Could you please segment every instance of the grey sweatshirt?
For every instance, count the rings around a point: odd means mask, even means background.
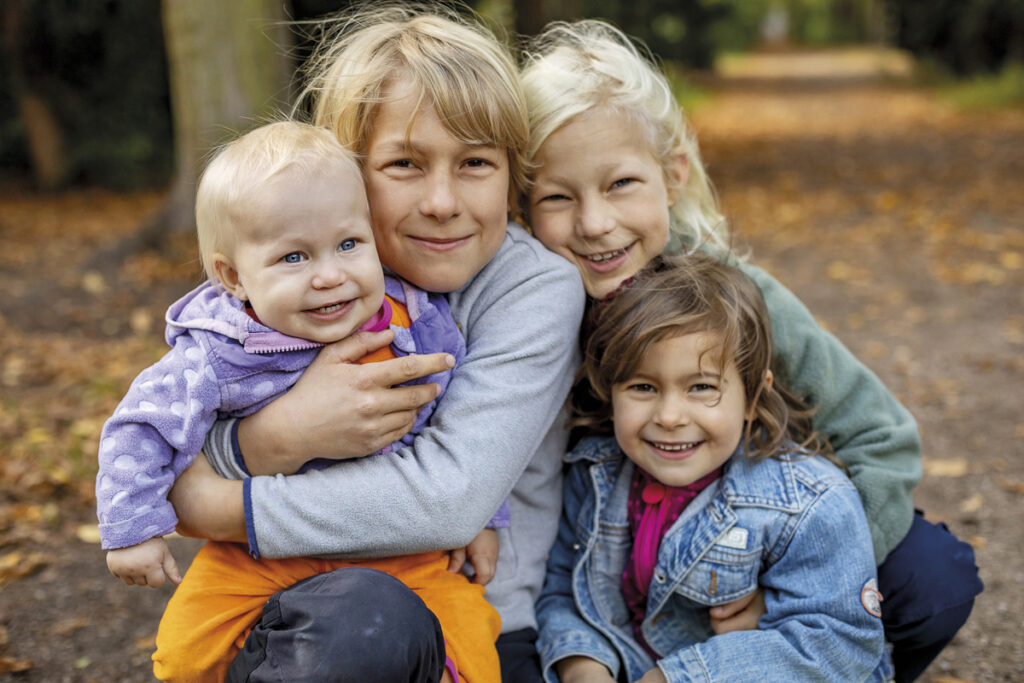
[[[467,355],[457,369],[429,425],[412,445],[388,456],[349,460],[327,469],[293,476],[253,477],[249,490],[254,538],[263,557],[320,556],[359,558],[389,556],[465,546],[485,525],[510,492],[511,527],[498,530],[500,546],[496,575],[485,594],[502,616],[502,632],[536,626],[533,605],[543,584],[547,553],[555,538],[561,505],[561,459],[567,447],[564,402],[579,360],[577,336],[586,298],[576,267],[549,251],[518,225],[511,222],[498,253],[467,285],[449,295],[450,310],[466,337]],[[216,424],[204,448],[216,470],[226,477],[243,478],[230,446],[230,420]]]

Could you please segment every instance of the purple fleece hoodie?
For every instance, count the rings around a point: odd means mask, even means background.
[[[124,548],[173,531],[178,520],[166,496],[174,481],[200,451],[208,430],[216,419],[251,415],[291,387],[324,345],[284,335],[251,319],[238,299],[206,282],[172,305],[166,314],[166,339],[172,348],[162,359],[139,374],[105,427],[101,437],[96,492],[100,533],[103,549]],[[465,353],[465,343],[443,296],[425,292],[386,274],[386,294],[405,304],[412,322],[410,328],[391,326],[395,334],[392,350],[397,354],[449,352],[460,362]],[[401,441],[410,444],[432,413],[437,399],[420,411],[413,429]],[[388,303],[363,329],[383,329],[391,319]],[[451,371],[418,379],[414,383],[437,382],[445,391]],[[308,462],[304,469],[328,466],[331,461]],[[396,443],[381,450],[387,452],[402,444]]]

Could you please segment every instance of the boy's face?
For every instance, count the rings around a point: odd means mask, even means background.
[[[576,117],[550,135],[543,143],[534,160],[538,166],[529,196],[530,223],[535,235],[546,247],[562,256],[578,267],[588,295],[601,299],[612,292],[625,280],[638,272],[666,246],[669,228],[669,207],[673,200],[666,186],[665,170],[649,150],[649,144],[639,126],[615,110],[595,109]],[[685,180],[685,160],[678,161],[680,180]]]
[[[732,359],[722,368],[717,368],[717,353],[720,343],[716,335],[693,333],[664,339],[652,345],[633,376],[612,388],[613,427],[616,438],[624,453],[633,461],[661,482],[669,486],[685,486],[712,472],[727,461],[740,443],[747,411],[744,386]]]
[[[240,224],[232,256],[217,263],[223,285],[240,299],[249,300],[261,322],[284,334],[323,343],[335,342],[355,332],[381,308],[384,290],[383,273],[375,248],[362,180],[356,166],[344,159],[310,170],[290,168],[268,182],[261,195],[241,210],[235,220]]]
[[[416,286],[429,291],[445,293],[460,289],[490,261],[502,243],[506,229],[510,177],[506,150],[490,146],[475,146],[462,143],[445,128],[429,101],[419,104],[419,91],[407,80],[399,80],[389,88],[390,99],[377,107],[367,144],[364,171],[378,252],[382,263]]]

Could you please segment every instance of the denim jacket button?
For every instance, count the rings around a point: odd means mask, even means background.
[[[667,577],[663,572],[659,571],[655,574],[656,581],[660,584],[665,584]]]
[[[579,543],[573,543],[572,547],[573,551],[579,551],[581,547],[581,546]]]

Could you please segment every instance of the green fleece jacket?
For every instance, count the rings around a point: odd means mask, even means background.
[[[849,352],[836,337],[823,329],[796,296],[765,271],[748,263],[737,263],[739,267],[757,284],[767,304],[775,343],[773,364],[780,381],[796,394],[804,397],[816,410],[813,419],[813,428],[828,438],[837,456],[849,469],[851,479],[858,491],[869,523],[876,561],[879,565],[909,531],[914,512],[911,492],[922,476],[921,443],[916,422],[908,410],[898,402],[876,375]],[[682,252],[682,245],[673,237],[665,252]]]

